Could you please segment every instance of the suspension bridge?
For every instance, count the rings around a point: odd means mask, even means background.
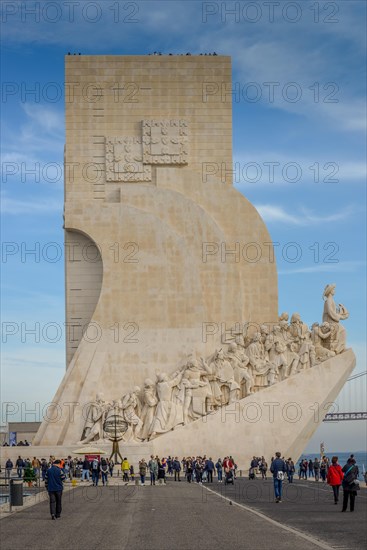
[[[346,383],[335,402],[330,403],[329,411],[324,418],[324,422],[352,421],[361,420],[367,420],[367,408],[366,404],[367,394],[367,370],[351,376]]]

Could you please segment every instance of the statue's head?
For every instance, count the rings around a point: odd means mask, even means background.
[[[139,386],[134,386],[133,391],[134,395],[135,394],[141,393],[139,392],[141,391]]]
[[[158,381],[160,382],[164,382],[168,380],[168,376],[167,373],[162,373],[158,375]]]
[[[253,342],[256,342],[260,340],[261,334],[259,332],[255,332],[257,333],[254,333],[253,338]]]
[[[323,293],[323,297],[327,298],[330,295],[334,295],[335,293],[336,284],[334,283],[326,285],[326,286]]]
[[[277,352],[279,352],[283,351],[282,345],[281,345],[280,341],[276,341],[275,344],[275,348]]]
[[[266,335],[270,334],[269,333],[269,328],[268,326],[263,324],[263,325],[260,326],[260,328],[261,334]]]
[[[144,382],[144,386],[145,388],[149,388],[154,386],[154,382],[151,379],[147,378]]]
[[[295,314],[294,312],[291,318],[291,323],[297,323],[301,322],[301,318],[300,314],[296,312]]]
[[[217,351],[216,355],[216,359],[222,359],[224,358],[224,354],[222,349],[221,349]]]

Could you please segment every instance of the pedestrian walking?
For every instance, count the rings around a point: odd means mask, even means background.
[[[216,472],[217,470],[218,483],[222,483],[223,481],[223,466],[221,458],[218,458],[216,465],[215,463]]]
[[[288,481],[289,483],[293,483],[293,479],[295,472],[295,466],[293,460],[292,462],[292,458],[288,458],[288,459],[286,462],[286,470]]]
[[[108,478],[109,466],[107,461],[104,457],[103,459],[102,457],[100,467],[102,483],[103,485],[104,486],[108,484]]]
[[[81,481],[83,482],[85,478],[88,482],[90,479],[90,461],[85,458],[83,462],[82,469],[82,474]]]
[[[315,478],[315,481],[319,481],[320,477],[320,462],[318,458],[315,458],[314,461],[313,466]]]
[[[47,461],[43,458],[42,457],[41,464],[41,474],[43,483],[45,481],[46,473],[48,469],[48,465]]]
[[[207,473],[207,482],[210,483],[208,482],[212,483],[213,482],[213,478],[214,464],[211,457],[208,457],[210,458],[206,461],[205,468],[205,469]]]
[[[98,484],[100,473],[100,463],[98,459],[97,458],[93,459],[91,466],[93,487],[94,486],[98,486]]]
[[[273,475],[274,490],[275,496],[275,502],[279,504],[282,500],[282,485],[285,475],[286,470],[286,466],[285,461],[281,457],[281,453],[276,451],[276,458],[271,462],[270,470]]]
[[[191,483],[193,474],[193,468],[191,458],[189,457],[186,461],[186,470],[185,470],[187,482]]]
[[[128,482],[129,480],[130,465],[126,457],[125,456],[121,465],[121,469],[123,474],[123,481],[124,481]]]
[[[147,465],[144,458],[143,457],[139,463],[139,472],[141,484],[143,486],[145,486],[145,481],[147,470]]]
[[[262,476],[262,479],[265,480],[267,479],[267,475],[268,465],[263,455],[259,464],[259,468]]]
[[[157,479],[160,480],[162,479],[164,483],[166,483],[165,476],[165,469],[163,464],[161,460],[157,459],[158,470],[158,474]]]
[[[12,470],[14,466],[13,463],[10,458],[6,461],[5,468],[6,476],[9,480],[10,479]]]
[[[327,471],[328,464],[326,459],[324,458],[323,458],[320,465],[320,475],[323,482],[324,483],[326,483]]]
[[[18,456],[18,458],[16,461],[17,474],[19,478],[22,478],[23,476],[23,470],[25,466],[25,464],[21,456]]]
[[[155,485],[155,482],[157,478],[158,472],[158,465],[157,461],[152,454],[151,457],[149,461],[148,466],[150,474],[150,479],[151,485]]]
[[[45,485],[49,495],[50,509],[51,519],[54,520],[61,517],[62,507],[62,502],[63,482],[65,479],[65,475],[61,467],[61,461],[56,459],[48,470],[47,470],[45,478]]]
[[[350,500],[350,512],[353,512],[355,507],[355,499],[357,495],[357,492],[360,488],[358,480],[359,471],[358,467],[354,458],[349,458],[347,463],[342,469],[344,476],[342,483],[343,489],[343,503],[342,512],[346,512],[348,505],[348,500]]]
[[[332,463],[330,467],[327,474],[327,482],[332,488],[334,496],[334,504],[337,505],[339,498],[339,490],[343,480],[344,474],[341,467],[338,463],[338,457],[333,455],[332,459]]]
[[[181,481],[180,478],[181,464],[177,457],[175,457],[172,466],[174,473],[174,481]]]

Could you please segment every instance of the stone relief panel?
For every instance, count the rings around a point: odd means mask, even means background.
[[[143,120],[142,124],[143,142],[143,160],[144,164],[162,165],[183,165],[188,164],[188,121],[175,119],[173,120]]]
[[[142,139],[134,137],[120,137],[106,138],[106,181],[111,182],[139,182],[152,180],[151,171],[151,166],[143,164],[143,154]]]
[[[174,373],[159,373],[156,380],[146,379],[142,388],[136,385],[129,393],[106,402],[102,394],[97,394],[96,401],[90,404],[81,437],[80,443],[109,439],[118,431],[120,440],[129,441],[147,441],[185,424],[189,423],[265,388],[281,382],[332,357],[346,350],[346,332],[340,321],[349,318],[349,312],[343,304],[336,305],[334,300],[335,284],[330,284],[325,287],[323,295],[324,302],[323,323],[313,323],[311,330],[302,320],[299,313],[293,313],[290,319],[288,313],[283,312],[274,326],[260,325],[255,333],[250,335],[236,327],[229,338],[227,349],[216,350],[210,357],[197,359],[195,351]]]

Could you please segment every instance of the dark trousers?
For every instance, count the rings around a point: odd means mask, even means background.
[[[333,489],[334,499],[335,503],[338,502],[339,496],[339,491],[340,485],[333,485],[332,488]]]
[[[348,502],[349,496],[350,498],[350,511],[354,511],[355,499],[355,492],[343,490],[343,510],[347,510]]]
[[[52,516],[60,517],[61,516],[62,506],[62,491],[50,491],[49,494],[50,508],[50,512]]]
[[[176,481],[180,481],[180,471],[178,470],[174,470],[174,480]]]
[[[213,482],[213,472],[212,470],[208,470],[207,473],[207,481],[209,482]]]

